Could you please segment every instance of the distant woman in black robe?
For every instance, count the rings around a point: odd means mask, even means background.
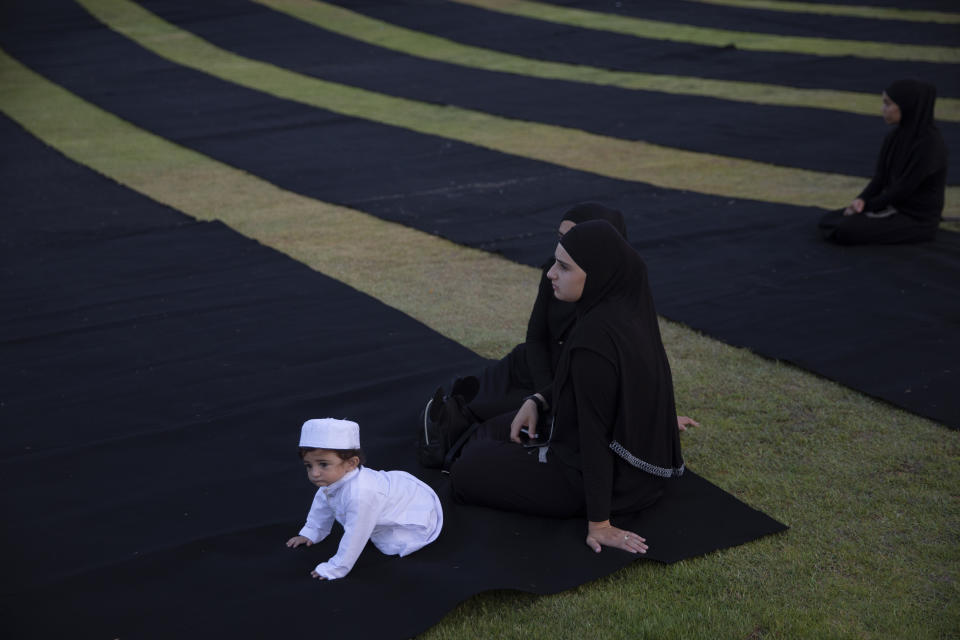
[[[934,121],[935,86],[923,82],[908,79],[895,81],[883,94],[883,117],[886,123],[896,126],[886,137],[881,148],[873,178],[859,196],[845,209],[830,212],[823,216],[819,225],[826,240],[842,244],[878,244],[918,242],[933,239],[943,210],[948,160],[946,145]]]
[[[557,300],[575,303],[577,320],[563,348],[553,384],[527,399],[515,415],[506,414],[483,424],[450,470],[453,489],[458,500],[502,509],[556,517],[586,516],[588,522],[586,543],[598,553],[603,545],[643,554],[648,547],[641,535],[611,525],[611,516],[643,510],[661,497],[665,480],[683,474],[684,468],[678,433],[671,372],[661,338],[645,265],[638,254],[607,221],[591,221],[578,224],[560,239],[548,277]]]

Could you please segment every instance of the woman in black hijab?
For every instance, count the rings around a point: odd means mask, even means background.
[[[883,94],[883,115],[885,122],[896,126],[886,137],[880,151],[873,178],[860,195],[846,209],[829,212],[821,220],[819,225],[825,239],[841,244],[859,244],[904,243],[933,240],[944,205],[948,155],[945,143],[934,121],[935,86],[923,82],[907,79],[893,82]]]
[[[654,503],[662,493],[664,480],[681,475],[684,469],[677,426],[671,371],[661,340],[644,262],[632,247],[605,220],[580,223],[562,237],[548,275],[555,298],[575,304],[577,322],[564,346],[552,385],[527,399],[511,421],[509,415],[484,423],[451,470],[454,493],[461,501],[510,510],[557,517],[587,516],[588,524],[587,544],[598,553],[603,545],[643,554],[648,546],[638,534],[612,526],[611,515],[638,511]],[[551,425],[543,424],[551,414]]]

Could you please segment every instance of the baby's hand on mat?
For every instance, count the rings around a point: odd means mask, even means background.
[[[313,542],[307,537],[298,535],[291,538],[286,542],[286,546],[290,548],[295,548],[301,545],[312,546]]]
[[[311,577],[312,577],[316,579],[325,580],[327,579],[319,574],[314,570],[315,571],[311,571]]]

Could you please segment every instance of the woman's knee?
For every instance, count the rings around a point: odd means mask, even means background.
[[[538,462],[537,449],[526,449],[514,443],[490,441],[482,441],[464,453],[451,469],[450,478],[454,496],[459,502],[549,517],[570,517],[584,513],[582,484],[572,482],[562,466]]]
[[[450,470],[450,481],[455,496],[459,501],[467,503],[487,503],[486,497],[490,492],[497,479],[497,474],[490,473],[490,469],[501,466],[499,451],[502,444],[494,440],[481,439],[473,441],[464,450],[462,454],[453,464]]]

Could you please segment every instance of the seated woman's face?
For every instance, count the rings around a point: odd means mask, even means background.
[[[547,271],[547,276],[552,284],[554,295],[558,300],[569,302],[576,302],[582,296],[586,278],[586,274],[572,259],[562,245],[558,244],[555,251],[555,264]]]
[[[883,107],[882,105],[882,113],[885,123],[890,124],[898,124],[901,120],[901,112],[899,106],[889,98],[890,97],[883,91],[882,96]]]

